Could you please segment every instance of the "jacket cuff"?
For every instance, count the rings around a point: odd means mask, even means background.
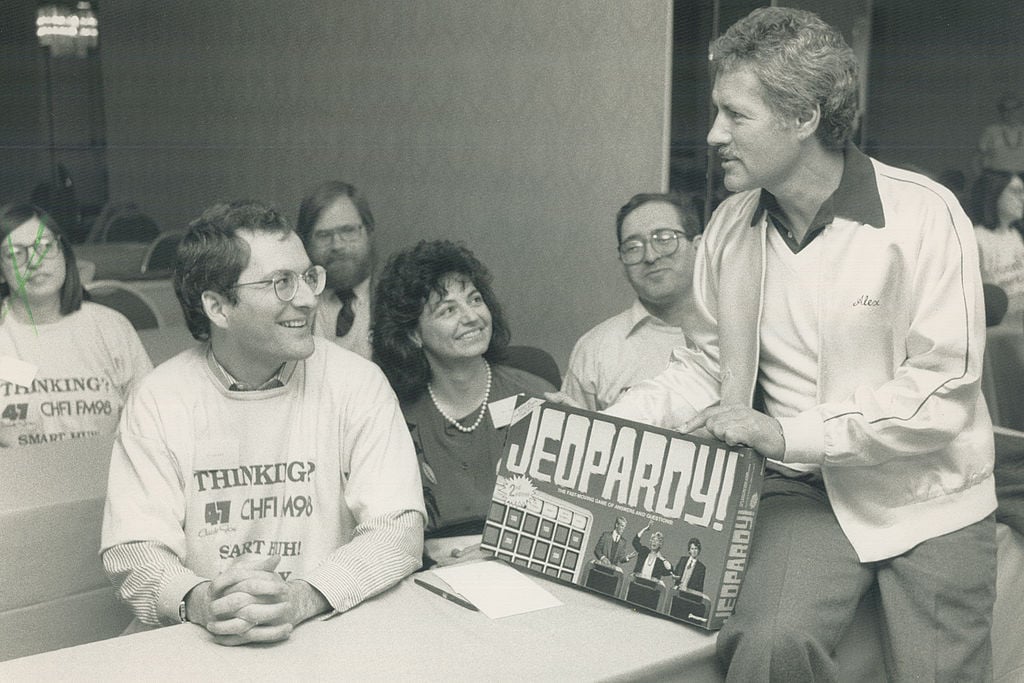
[[[158,596],[156,608],[158,616],[162,624],[175,624],[180,623],[179,612],[179,605],[191,589],[208,579],[189,573],[173,575],[161,589]]]
[[[782,460],[783,464],[790,463],[813,464],[821,465],[824,461],[824,425],[819,415],[813,411],[807,411],[796,416],[777,419],[782,428],[785,444],[785,450]]]

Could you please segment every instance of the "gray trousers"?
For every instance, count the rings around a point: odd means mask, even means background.
[[[836,680],[837,666],[832,654],[864,594],[877,582],[880,597],[885,663],[890,681],[990,681],[993,676],[990,631],[995,594],[996,546],[994,515],[950,534],[927,540],[903,554],[883,561],[861,564],[838,524],[820,480],[795,480],[771,473],[765,480],[746,576],[733,614],[717,638],[718,658],[728,669],[728,682],[785,681],[789,683]]]

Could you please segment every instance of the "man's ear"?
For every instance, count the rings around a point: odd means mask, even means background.
[[[796,120],[796,129],[799,139],[804,140],[814,135],[821,122],[821,105],[816,103],[813,107],[805,110],[799,114]]]
[[[219,293],[209,290],[202,292],[201,299],[204,312],[210,321],[212,325],[225,330],[228,326],[227,315],[228,311],[232,306],[225,296]]]

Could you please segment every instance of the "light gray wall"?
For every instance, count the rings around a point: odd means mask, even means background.
[[[514,343],[531,343],[551,350],[563,369],[573,342],[584,330],[627,305],[631,295],[615,256],[614,213],[634,192],[660,190],[665,183],[670,2],[561,1],[373,0],[346,2],[319,0],[290,4],[266,1],[174,2],[104,0],[102,49],[108,130],[111,199],[133,199],[167,228],[180,228],[214,200],[251,197],[273,200],[294,218],[301,196],[321,179],[338,178],[354,182],[367,193],[380,226],[379,241],[383,254],[426,238],[462,239],[493,270],[497,293],[511,317]]]

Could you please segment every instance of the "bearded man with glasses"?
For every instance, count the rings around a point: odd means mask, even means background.
[[[372,277],[375,264],[375,222],[368,201],[356,187],[343,181],[326,181],[318,186],[301,201],[296,229],[313,263],[324,267],[327,275],[326,291],[321,297],[313,332],[369,359],[372,352],[370,343]]]
[[[386,379],[374,364],[315,336],[311,330],[318,300],[327,279],[324,267],[312,264],[299,238],[277,211],[254,201],[215,205],[194,222],[179,247],[173,282],[192,335],[202,343],[167,361],[145,378],[126,406],[112,454],[101,550],[105,570],[141,628],[187,622],[203,626],[223,645],[284,640],[300,622],[323,612],[341,612],[388,588],[420,566],[425,515],[415,454],[396,399]]]
[[[693,203],[686,198],[675,194],[642,193],[634,196],[617,212],[616,227],[619,257],[623,264],[625,277],[637,294],[637,299],[628,309],[599,324],[581,337],[573,349],[561,391],[572,403],[591,410],[604,410],[635,383],[655,376],[667,367],[673,349],[688,344],[686,333],[694,316],[692,284],[695,253],[702,225]]]

